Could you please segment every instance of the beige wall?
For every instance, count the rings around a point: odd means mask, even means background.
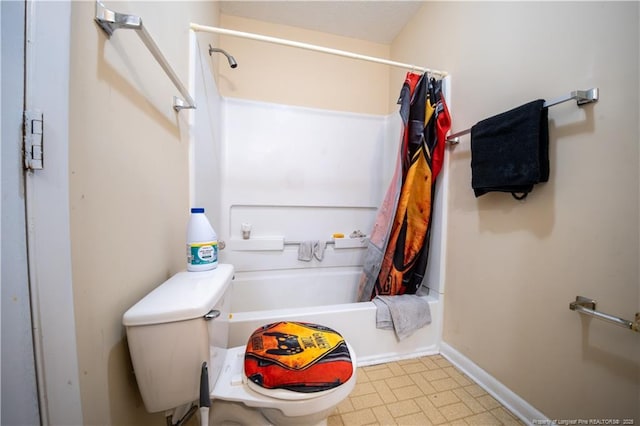
[[[161,415],[151,416],[145,412],[132,372],[121,323],[123,313],[147,292],[183,267],[185,231],[189,205],[187,112],[176,114],[172,109],[172,97],[179,94],[133,30],[118,30],[109,41],[93,20],[94,2],[73,2],[72,19],[70,121],[70,196],[73,281],[83,417],[86,425],[163,424]],[[183,82],[188,83],[189,21],[212,25],[217,24],[217,4],[209,2],[143,2],[107,2],[106,6],[120,12],[141,16],[145,26]]]
[[[235,57],[240,66],[232,70],[221,60],[219,84],[220,93],[224,96],[287,104],[361,113],[388,114],[389,66],[290,47],[221,35],[220,42],[222,47]],[[292,27],[230,16],[221,15],[221,27],[260,34],[378,57],[388,58],[390,46]]]
[[[523,203],[505,194],[491,194],[475,199],[471,188],[469,136],[451,151],[447,276],[445,294],[444,340],[552,419],[630,418],[640,421],[639,396],[640,340],[636,334],[600,321],[582,318],[567,307],[577,294],[597,299],[601,310],[630,318],[639,310],[638,234],[639,138],[639,23],[638,3],[585,2],[427,3],[392,45],[392,58],[448,70],[452,76],[453,131],[466,129],[479,120],[537,98],[552,99],[576,89],[599,87],[602,95],[599,103],[579,109],[573,102],[550,108],[551,172],[550,182],[537,186]]]

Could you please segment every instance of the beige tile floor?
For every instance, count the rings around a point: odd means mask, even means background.
[[[457,369],[447,360],[440,355],[436,355],[358,368],[356,386],[349,396],[328,419],[328,426],[389,425],[417,425],[421,426],[440,425],[520,425],[524,424],[484,390]]]

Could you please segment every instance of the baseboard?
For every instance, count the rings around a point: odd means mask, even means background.
[[[440,354],[439,346],[434,344],[409,353],[387,353],[379,355],[357,358],[357,367],[362,367],[386,363],[399,361]]]
[[[472,379],[498,401],[526,424],[550,424],[549,420],[546,416],[489,374],[468,358],[445,342],[441,342],[440,347],[441,354],[460,370]]]

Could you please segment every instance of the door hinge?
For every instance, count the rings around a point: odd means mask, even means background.
[[[42,112],[35,110],[24,111],[24,154],[25,168],[29,170],[39,170],[43,169],[43,133],[44,125]]]

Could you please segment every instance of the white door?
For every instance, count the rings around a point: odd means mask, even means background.
[[[2,41],[2,330],[2,388],[1,425],[82,425],[82,417],[71,274],[71,251],[70,247],[68,142],[69,136],[69,71],[71,36],[71,1],[0,1]],[[42,122],[44,169],[24,173],[19,150],[15,153],[15,139],[22,140],[22,109],[39,110],[44,118]],[[20,314],[5,320],[5,305],[13,301],[20,302]],[[5,330],[20,340],[21,346],[12,349],[5,340]],[[15,296],[5,280],[5,268],[15,275]],[[6,354],[15,350],[13,363],[5,365]],[[16,234],[15,243],[4,235]],[[31,300],[31,322],[27,319]],[[17,45],[24,54],[13,52]],[[8,197],[5,201],[5,176]]]
[[[1,74],[2,78],[1,97],[1,183],[2,187],[1,216],[1,252],[2,257],[1,282],[1,354],[1,413],[0,424],[5,425],[39,425],[40,421],[34,357],[27,256],[25,213],[25,183],[22,163],[22,121],[24,101],[25,2],[0,2],[1,62]]]

